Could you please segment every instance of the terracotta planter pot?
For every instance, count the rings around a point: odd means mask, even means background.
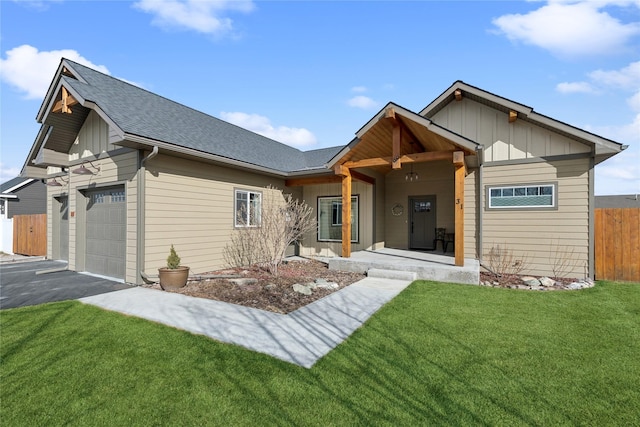
[[[189,271],[189,267],[182,266],[175,269],[163,268],[158,269],[159,273],[159,277],[160,285],[163,290],[174,290],[179,289],[185,286],[188,279]]]

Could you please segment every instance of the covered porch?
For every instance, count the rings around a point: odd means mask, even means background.
[[[323,260],[328,263],[330,269],[368,274],[372,270],[377,270],[379,275],[381,270],[386,271],[390,279],[394,274],[405,275],[409,273],[415,273],[415,279],[477,285],[480,279],[479,272],[479,263],[477,259],[465,258],[463,266],[456,266],[455,257],[444,253],[402,250],[389,248],[382,248],[377,250],[353,252],[349,258],[343,257],[328,258]]]

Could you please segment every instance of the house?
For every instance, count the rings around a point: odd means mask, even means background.
[[[317,232],[304,237],[299,254],[350,257],[352,252],[388,247],[409,250],[433,250],[436,228],[445,228],[452,240],[456,266],[462,266],[466,259],[482,259],[494,246],[508,247],[521,258],[528,257],[530,274],[550,274],[548,264],[554,245],[570,245],[592,277],[593,273],[593,166],[626,148],[622,145],[534,112],[531,108],[458,81],[418,113],[391,102],[367,122],[347,145],[303,152],[189,108],[125,82],[63,58],[36,117],[41,126],[21,175],[56,182],[63,186],[48,186],[47,207],[49,222],[48,257],[69,260],[69,268],[140,283],[140,273],[163,266],[171,243],[178,249],[184,263],[198,273],[224,266],[223,249],[238,227],[257,226],[261,205],[269,186],[288,193],[314,207],[318,222]]]
[[[640,208],[640,198],[638,194],[634,194],[632,195],[609,195],[595,196],[595,208]]]
[[[2,234],[0,236],[1,250],[6,253],[13,253],[13,217],[17,215],[46,214],[47,196],[46,188],[42,180],[30,178],[17,177],[0,184],[0,218],[2,225],[0,231]]]

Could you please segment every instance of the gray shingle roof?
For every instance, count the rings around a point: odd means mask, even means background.
[[[299,150],[188,107],[153,93],[71,61],[65,60],[72,70],[87,83],[63,75],[64,83],[74,89],[84,100],[93,101],[121,130],[126,133],[191,149],[283,172],[322,168],[331,156],[332,149],[314,150],[306,153]]]
[[[9,180],[1,184],[0,185],[0,193],[4,193],[5,191],[14,187],[17,185],[21,184],[23,182],[28,180],[28,178],[17,177]]]

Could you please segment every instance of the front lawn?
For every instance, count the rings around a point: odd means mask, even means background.
[[[532,292],[417,281],[367,322],[363,328],[309,370],[263,355],[157,324],[70,301],[1,311],[0,316],[0,418],[6,426],[37,425],[456,425],[635,425],[640,417],[640,285],[599,282],[595,288],[571,292]]]

